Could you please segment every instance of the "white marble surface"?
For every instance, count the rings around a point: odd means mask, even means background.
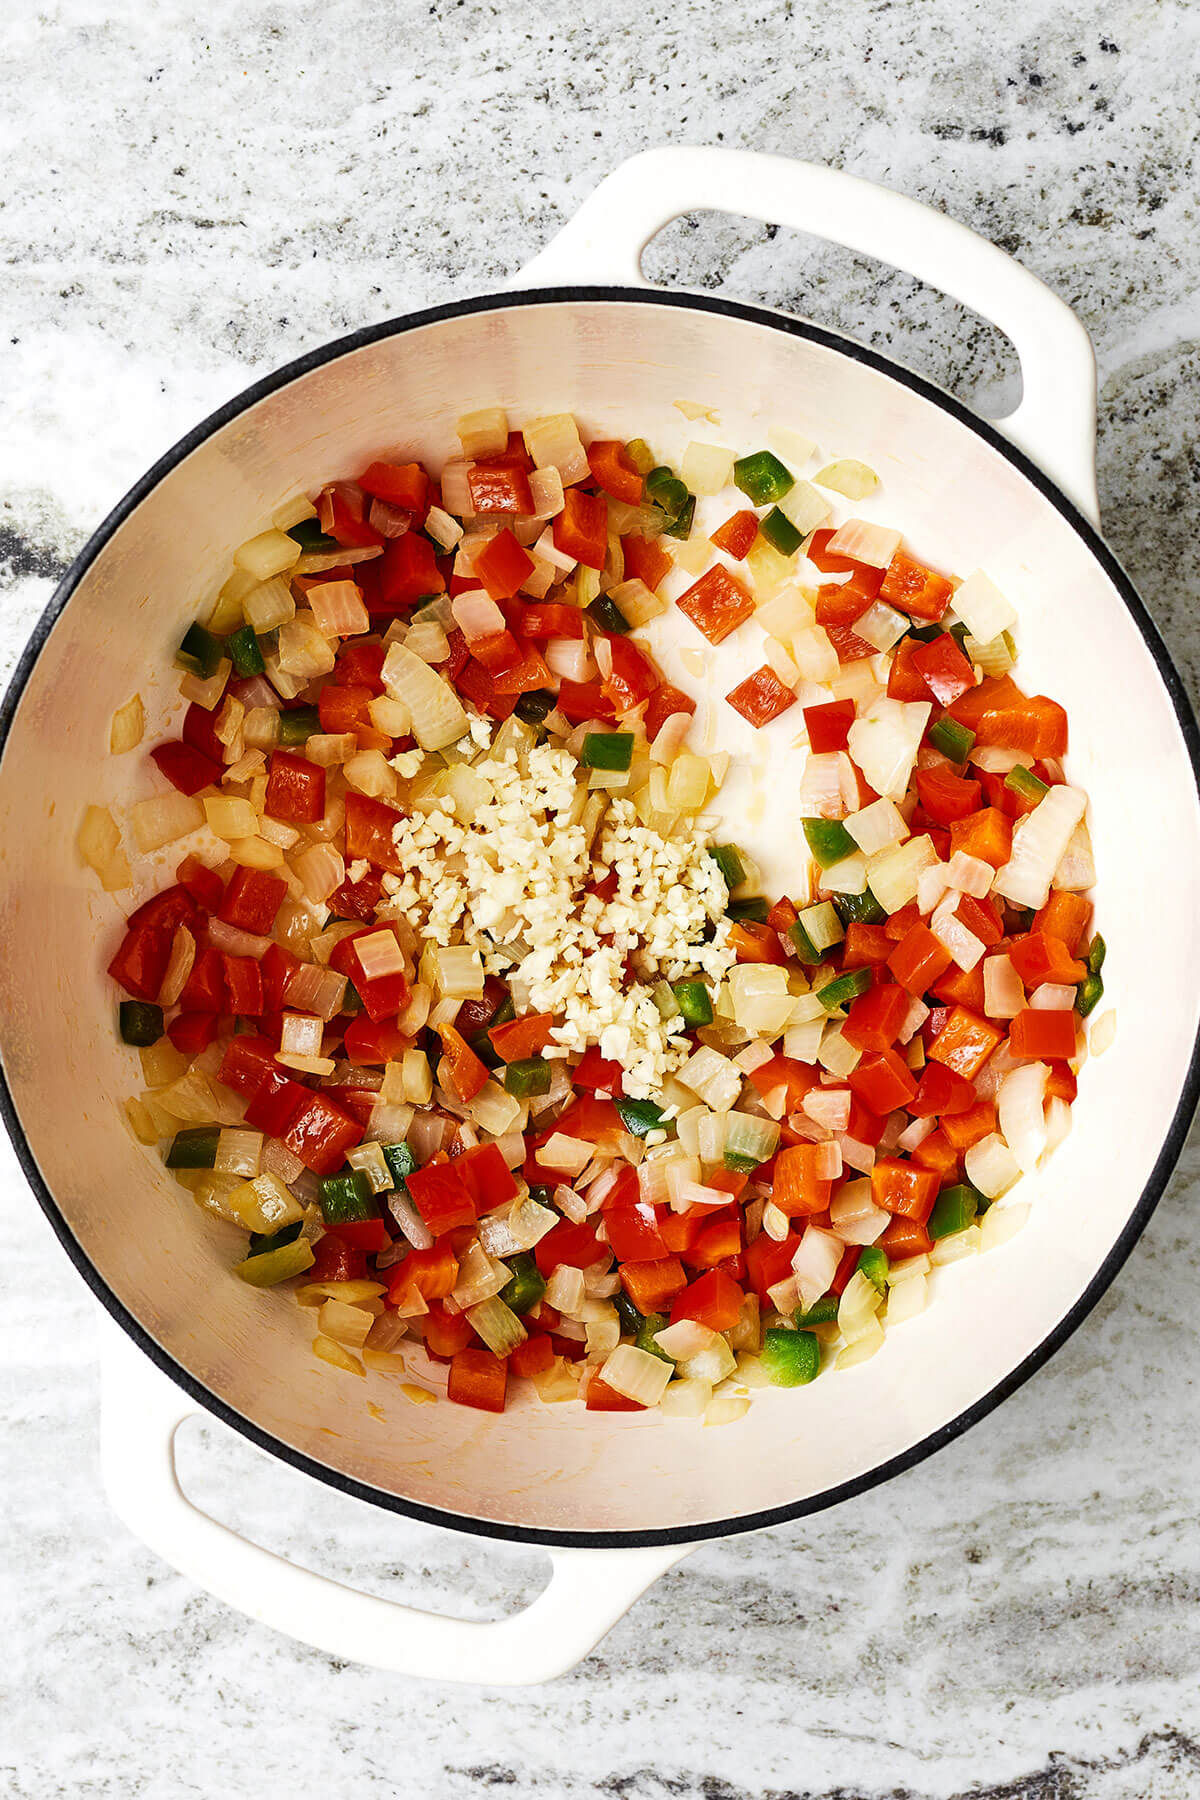
[[[1193,82],[1200,13],[1158,0],[1050,5],[852,0],[839,10],[610,0],[604,8],[314,0],[103,5],[97,0],[16,0],[0,65],[0,563],[0,661],[6,674],[63,565],[131,479],[202,413],[271,366],[332,335],[428,301],[487,288],[518,266],[620,156],[654,142],[724,142],[824,158],[932,200],[999,239],[1078,306],[1101,361],[1101,492],[1109,536],[1195,679],[1197,323]],[[791,1800],[973,1796],[1002,1800],[1177,1800],[1200,1793],[1200,1401],[1196,1393],[1199,1158],[1193,1148],[1117,1285],[1063,1353],[983,1428],[892,1485],[806,1523],[703,1549],[659,1584],[586,1664],[554,1688],[515,1694],[417,1686],[331,1661],[249,1625],[164,1568],[112,1520],[98,1487],[93,1307],[5,1154],[0,1159],[6,1302],[0,1315],[2,1606],[0,1793],[16,1796],[424,1795],[463,1800],[498,1790],[542,1800]],[[502,1612],[537,1584],[538,1556],[397,1521],[313,1487],[216,1427],[188,1440],[184,1477],[199,1499],[267,1544],[340,1577],[476,1616]],[[649,259],[656,277],[769,300],[852,330],[988,405],[1013,388],[995,336],[902,277],[745,221],[700,219],[669,229]]]

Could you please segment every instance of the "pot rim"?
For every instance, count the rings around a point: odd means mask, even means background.
[[[430,1507],[363,1483],[296,1450],[229,1406],[156,1342],[103,1279],[74,1235],[43,1178],[19,1118],[0,1057],[0,1112],[21,1168],[60,1243],[98,1301],[157,1367],[206,1411],[269,1454],[344,1494],[393,1512],[471,1535],[546,1546],[601,1549],[695,1544],[800,1519],[860,1495],[921,1463],[977,1424],[1028,1381],[1080,1326],[1116,1277],[1148,1222],[1179,1159],[1200,1093],[1200,1035],[1198,1030],[1177,1107],[1153,1169],[1118,1238],[1095,1276],[1062,1319],[1017,1366],[956,1417],[895,1456],[848,1481],[796,1502],[701,1523],[647,1530],[571,1531],[513,1524]],[[254,405],[319,367],[387,338],[444,321],[517,307],[600,302],[698,310],[801,337],[876,370],[941,408],[1013,464],[1074,530],[1117,590],[1145,643],[1173,706],[1200,799],[1200,732],[1184,684],[1147,609],[1099,532],[1043,471],[990,424],[935,384],[848,337],[786,314],[717,296],[601,284],[516,290],[437,305],[358,329],[307,352],[242,390],[183,436],[140,477],[99,525],[62,577],[21,654],[0,705],[0,764],[30,675],[50,633],[84,576],[108,542],[158,484],[204,442]]]

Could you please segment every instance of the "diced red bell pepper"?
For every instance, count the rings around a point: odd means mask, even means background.
[[[936,1117],[944,1115],[963,1115],[976,1104],[977,1096],[973,1083],[942,1063],[928,1062],[922,1071],[915,1095],[908,1104],[908,1111],[915,1117]]]
[[[943,1129],[937,1129],[924,1138],[911,1155],[913,1162],[920,1167],[932,1171],[937,1177],[940,1185],[944,1185],[953,1180],[958,1173],[958,1153],[950,1142]]]
[[[920,1254],[927,1254],[933,1248],[933,1242],[924,1224],[916,1220],[896,1215],[876,1243],[883,1249],[890,1262],[899,1262]]]
[[[969,895],[963,895],[955,909],[955,917],[982,942],[989,947],[999,943],[1004,934],[1003,925],[994,903],[986,898],[981,900]]]
[[[655,1261],[667,1257],[668,1250],[659,1231],[656,1209],[647,1201],[635,1200],[632,1204],[605,1210],[604,1219],[610,1245],[619,1262]]]
[[[379,874],[373,870],[369,870],[358,882],[351,882],[347,877],[329,897],[328,904],[333,915],[341,920],[355,918],[365,921],[373,919],[382,895],[382,883]]]
[[[590,471],[597,485],[614,499],[634,506],[642,500],[644,482],[620,440],[594,440],[588,447],[586,452]]]
[[[777,1090],[783,1089],[786,1112],[796,1111],[804,1097],[819,1081],[818,1071],[811,1065],[777,1053],[767,1062],[759,1065],[749,1072],[749,1080],[761,1097],[765,1098]]]
[[[436,1360],[448,1361],[471,1345],[477,1344],[478,1340],[469,1320],[464,1313],[448,1313],[440,1302],[434,1302],[421,1320],[424,1345],[428,1354]]]
[[[677,601],[678,607],[712,644],[718,644],[752,615],[755,609],[753,598],[745,585],[718,563],[702,575]]]
[[[510,529],[504,528],[484,546],[475,559],[475,574],[493,600],[506,600],[515,596],[534,570],[534,560],[517,541]],[[473,653],[478,655],[478,651],[472,645]]]
[[[855,704],[853,700],[841,700],[804,708],[803,713],[811,750],[815,755],[845,750],[848,742],[848,731],[855,719]]]
[[[852,1091],[870,1111],[878,1115],[885,1115],[907,1104],[916,1092],[917,1083],[907,1065],[892,1047],[865,1054],[847,1079]]]
[[[237,1016],[257,1017],[264,1009],[263,982],[259,962],[253,958],[224,954],[222,960],[230,1012]]]
[[[155,747],[150,753],[151,760],[170,783],[186,795],[193,796],[204,788],[220,782],[223,767],[181,741],[171,740]]]
[[[633,1303],[644,1314],[663,1310],[667,1303],[687,1286],[687,1277],[678,1255],[671,1255],[641,1262],[628,1262],[619,1266],[622,1284]]]
[[[271,754],[265,802],[265,813],[279,820],[300,823],[314,823],[323,816],[325,808],[325,769],[304,757],[277,749]],[[346,693],[354,690],[330,688],[331,693]]]
[[[276,1068],[273,1048],[267,1038],[261,1036],[241,1035],[234,1037],[229,1041],[217,1078],[222,1083],[247,1098],[253,1097],[268,1074]]]
[[[842,967],[844,971],[860,967],[880,967],[887,962],[894,948],[894,942],[884,926],[853,922],[847,926],[842,953]]]
[[[198,1055],[214,1041],[219,1027],[219,1019],[216,1013],[198,1012],[181,1012],[167,1025],[167,1035],[174,1048],[182,1054],[190,1056]]]
[[[179,865],[176,871],[176,882],[184,888],[200,908],[209,913],[216,911],[220,904],[224,891],[224,883],[217,872],[201,862],[196,856],[189,854]]]
[[[670,1318],[672,1324],[687,1319],[706,1325],[713,1331],[721,1332],[732,1329],[738,1322],[745,1295],[741,1287],[719,1268],[714,1268],[691,1283],[673,1299]]]
[[[759,525],[758,515],[752,510],[744,509],[732,515],[711,535],[710,540],[716,547],[738,560],[744,560],[758,535]]]
[[[858,636],[851,627],[834,624],[829,624],[824,629],[837,655],[839,662],[843,664],[859,661],[877,654],[870,642]]]
[[[1044,984],[1069,985],[1080,983],[1087,974],[1086,965],[1072,957],[1062,939],[1039,931],[1034,931],[1024,938],[1013,942],[1007,947],[1010,960],[1027,988],[1032,989]]]
[[[585,1409],[606,1412],[636,1412],[646,1410],[644,1406],[611,1388],[595,1369],[588,1380],[585,1395]]]
[[[928,1050],[929,1059],[944,1064],[968,1080],[973,1080],[1000,1042],[1002,1033],[986,1020],[962,1005],[956,1005]]]
[[[898,1159],[882,1158],[876,1160],[871,1173],[871,1196],[875,1205],[888,1212],[924,1224],[928,1218],[937,1195],[939,1184],[937,1173]]]
[[[403,872],[393,837],[394,829],[404,816],[400,810],[372,797],[350,790],[345,797],[345,859],[348,864],[363,858],[376,867],[395,873]]]
[[[376,695],[368,684],[357,685],[329,683],[322,689],[318,698],[318,711],[322,731],[331,734],[353,733],[358,737],[358,749],[389,749],[392,741],[390,737],[373,726],[368,709]],[[317,765],[307,764],[306,758],[295,758],[310,768]]]
[[[560,1265],[584,1269],[601,1258],[601,1248],[596,1238],[594,1227],[585,1222],[576,1223],[563,1219],[535,1245],[534,1256],[540,1273],[546,1278]]]
[[[284,1143],[312,1172],[321,1175],[331,1174],[341,1167],[348,1151],[360,1142],[364,1135],[364,1127],[345,1113],[323,1093],[310,1091],[283,1135]]]
[[[222,954],[210,945],[199,950],[180,997],[180,1007],[185,1012],[205,1012],[215,1014],[229,1010]]]
[[[930,621],[940,620],[948,608],[953,590],[951,582],[947,578],[920,564],[901,551],[897,551],[890,562],[879,591],[880,597],[889,604],[911,616]]]
[[[391,1241],[382,1217],[342,1222],[329,1228],[333,1234],[367,1255],[377,1255],[388,1247]]]
[[[387,652],[382,644],[353,640],[343,644],[338,653],[331,680],[335,684],[353,687],[364,686],[375,696],[383,695],[382,666]]]
[[[689,1249],[684,1253],[688,1262],[694,1267],[715,1268],[731,1257],[740,1256],[743,1248],[741,1222],[738,1218],[717,1220],[701,1227]]]
[[[346,1027],[343,1040],[343,1052],[349,1062],[356,1067],[381,1065],[389,1061],[397,1060],[409,1049],[413,1047],[413,1038],[399,1031],[393,1019],[382,1019],[376,1023],[365,1011],[352,1019]]]
[[[364,491],[357,483],[337,482],[329,485],[322,493],[318,502],[318,510],[323,530],[346,548],[371,546],[383,542],[382,535],[367,522]]]
[[[429,505],[429,478],[421,463],[412,463],[400,465],[384,461],[374,461],[359,478],[359,486],[369,495],[415,515],[417,523],[422,523]]]
[[[664,681],[649,697],[643,717],[643,724],[648,740],[653,743],[669,717],[680,712],[695,715],[696,703],[690,696]]]
[[[220,768],[224,761],[225,747],[216,734],[216,721],[218,708],[210,710],[194,702],[187,707],[184,715],[181,733],[182,741]]]
[[[552,638],[564,638],[581,639],[584,634],[584,613],[580,608],[560,602],[520,602],[509,620],[512,627],[527,638],[540,641]]]
[[[888,961],[888,966],[898,983],[911,995],[921,996],[949,966],[952,960],[951,955],[924,923],[915,923],[896,947]]]
[[[768,911],[766,922],[771,929],[777,932],[785,933],[797,922],[798,912],[791,900],[786,896],[781,896]]]
[[[957,701],[950,710],[953,716],[974,731],[979,744],[1020,751],[1035,759],[1064,757],[1068,748],[1068,728],[1066,712],[1060,705],[1044,696],[1026,697],[1010,676],[988,678]]]
[[[863,592],[853,581],[842,584],[829,584],[818,589],[815,611],[816,622],[824,627],[835,626],[850,627],[859,619],[872,603],[872,597]]]
[[[486,1214],[518,1196],[518,1183],[494,1141],[467,1148],[451,1165],[465,1185],[479,1214]]]
[[[507,1362],[511,1372],[527,1379],[549,1371],[553,1364],[555,1353],[550,1336],[544,1332],[533,1332],[510,1352]]]
[[[314,1245],[314,1260],[306,1274],[306,1279],[311,1282],[338,1282],[365,1279],[367,1274],[366,1256],[362,1249],[331,1232],[326,1232]]]
[[[873,987],[853,1001],[843,1028],[843,1036],[855,1047],[864,1051],[883,1051],[893,1046],[908,1013],[911,1001],[911,995],[899,984],[883,983]]]
[[[553,520],[553,543],[562,554],[596,570],[603,568],[607,551],[608,519],[607,506],[604,499],[584,492],[575,486],[566,490],[563,509]]]
[[[454,1162],[440,1164],[432,1163],[406,1177],[408,1191],[424,1222],[436,1237],[461,1226],[473,1226],[477,1217],[477,1211],[470,1192],[457,1165],[459,1158]]]
[[[779,1151],[774,1162],[772,1198],[776,1206],[789,1217],[806,1217],[823,1212],[828,1208],[832,1185],[831,1180],[817,1176],[816,1170],[819,1146],[809,1143],[800,1143]]]
[[[108,973],[134,998],[155,1001],[169,961],[176,929],[181,925],[195,923],[197,909],[192,896],[182,884],[177,884],[148,899],[128,918],[124,940],[108,966]]]
[[[751,920],[740,920],[732,923],[729,929],[728,943],[734,949],[738,961],[744,963],[763,963],[781,966],[786,963],[787,958],[776,932],[764,922]]]
[[[761,1299],[765,1298],[768,1289],[789,1276],[792,1270],[792,1258],[800,1242],[800,1233],[790,1232],[784,1240],[776,1241],[762,1234],[749,1244],[745,1252],[747,1278],[751,1286]]]
[[[611,701],[617,713],[627,712],[649,698],[660,684],[661,677],[649,659],[629,637],[613,635],[607,638],[611,656],[611,672],[603,680],[604,691]]]
[[[389,1286],[388,1302],[395,1305],[401,1294],[416,1291],[428,1301],[440,1299],[451,1293],[458,1280],[459,1262],[450,1239],[443,1237],[426,1251],[411,1251],[393,1273]]]
[[[827,547],[837,528],[819,528],[812,533],[805,551],[806,558],[822,573],[849,573],[866,566],[843,554],[829,552]]]
[[[944,1113],[941,1117],[940,1128],[948,1143],[960,1154],[995,1131],[997,1124],[997,1113],[995,1105],[989,1101],[979,1101],[961,1113]],[[928,1068],[936,1068],[940,1065],[932,1064]]]
[[[254,1092],[246,1109],[246,1120],[251,1127],[274,1137],[282,1137],[310,1098],[310,1090],[288,1076],[279,1067],[275,1066],[268,1069],[260,1085]]]
[[[607,721],[615,719],[615,710],[611,701],[599,682],[578,683],[564,678],[560,685],[556,707],[573,723],[580,723],[594,718]]]
[[[488,1034],[494,1051],[505,1064],[520,1061],[540,1054],[550,1040],[550,1031],[554,1021],[553,1013],[532,1014],[492,1027]]]
[[[612,1101],[591,1095],[577,1097],[558,1117],[554,1126],[555,1132],[597,1144],[622,1132],[622,1122]]]
[[[293,973],[299,965],[299,958],[285,947],[273,941],[259,963],[263,986],[263,1011],[268,1012],[278,1012],[282,1009],[284,993]]]
[[[980,782],[958,776],[947,764],[916,770],[916,783],[922,807],[929,818],[938,824],[947,825],[967,817],[979,809],[981,793]]]
[[[1083,934],[1091,920],[1092,904],[1080,895],[1064,891],[1053,892],[1046,905],[1034,917],[1033,931],[1061,940],[1072,955],[1077,951]]]
[[[965,819],[953,822],[950,827],[950,852],[962,851],[989,863],[994,869],[1003,866],[1011,856],[1012,834],[1012,821],[1000,810],[988,807]]]
[[[481,460],[467,466],[467,479],[472,511],[477,515],[499,513],[530,516],[535,511],[527,474],[523,469],[505,463]],[[475,573],[480,573],[477,561]]]
[[[597,1046],[591,1045],[584,1053],[579,1062],[571,1072],[572,1085],[577,1088],[619,1097],[623,1095],[623,1071],[619,1062],[602,1056]]]
[[[621,538],[625,580],[640,579],[651,589],[656,589],[674,566],[673,558],[663,549],[659,539],[633,534]]]
[[[927,643],[920,643],[913,653],[913,665],[920,673],[930,692],[940,705],[947,707],[976,684],[973,666],[963,653],[955,638],[947,632]]]
[[[1009,1036],[1009,1048],[1012,1055],[1021,1060],[1049,1061],[1053,1059],[1070,1060],[1076,1053],[1076,1022],[1074,1011],[1042,1009],[1025,1009],[1011,1020]]]
[[[460,1350],[451,1358],[447,1388],[448,1398],[456,1403],[495,1413],[505,1411],[507,1379],[507,1363],[487,1349],[469,1347]]]
[[[930,692],[914,661],[916,651],[919,647],[919,640],[906,636],[896,645],[888,675],[887,690],[889,698],[910,702],[927,702],[931,700]]]
[[[218,915],[221,921],[255,935],[270,935],[277,913],[287,891],[286,882],[264,871],[238,866],[230,879]]]
[[[439,1077],[461,1102],[467,1102],[479,1093],[489,1078],[489,1071],[453,1025],[445,1024],[437,1029],[443,1045],[444,1055],[439,1067]]]
[[[747,677],[726,695],[727,702],[753,726],[760,728],[785,712],[797,701],[794,691],[786,685],[769,665],[764,665]]]
[[[410,608],[419,598],[445,592],[446,580],[438,565],[434,545],[419,532],[411,530],[389,541],[380,562],[378,594],[374,601],[364,590],[368,611],[393,614]]]

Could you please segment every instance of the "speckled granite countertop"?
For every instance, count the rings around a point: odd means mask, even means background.
[[[6,674],[65,563],[130,481],[200,415],[273,365],[330,336],[420,304],[494,286],[527,258],[619,158],[652,142],[724,142],[824,159],[930,199],[1010,248],[1076,306],[1096,339],[1101,371],[1100,486],[1107,530],[1194,684],[1197,666],[1197,272],[1194,76],[1200,13],[1162,0],[1094,7],[857,0],[811,21],[794,6],[635,5],[577,6],[222,0],[105,9],[91,0],[18,1],[0,70],[4,284],[0,304],[0,667]],[[15,1796],[421,1795],[461,1800],[498,1790],[541,1800],[881,1800],[881,1796],[1176,1800],[1200,1793],[1200,1406],[1195,1387],[1198,1158],[1193,1147],[1118,1283],[1064,1352],[982,1429],[891,1485],[806,1523],[703,1549],[663,1580],[584,1665],[554,1688],[509,1694],[419,1687],[323,1658],[244,1622],[167,1570],[115,1524],[98,1485],[93,1308],[4,1152],[0,1182],[7,1281],[0,1340],[4,1417],[0,1791]],[[476,1617],[505,1611],[538,1583],[538,1556],[397,1521],[310,1487],[216,1426],[190,1429],[183,1474],[200,1500],[273,1547],[347,1580]],[[741,220],[697,218],[664,232],[646,265],[656,278],[766,300],[855,332],[995,411],[1014,386],[1000,339],[902,276]]]

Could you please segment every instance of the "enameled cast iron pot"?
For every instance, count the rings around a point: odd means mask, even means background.
[[[811,1514],[908,1468],[985,1416],[1050,1356],[1097,1301],[1140,1233],[1176,1159],[1196,1100],[1200,865],[1196,730],[1179,679],[1147,614],[1096,531],[1093,356],[1082,326],[1047,289],[998,250],[932,210],[844,175],[778,158],[669,148],[618,168],[511,292],[402,317],[323,347],[260,382],[198,427],[142,478],[93,537],[56,594],[18,668],[0,720],[0,862],[7,941],[0,977],[4,1117],[31,1185],[68,1253],[106,1310],[102,1459],[109,1495],[123,1520],[178,1569],[232,1605],[331,1653],[412,1674],[490,1682],[537,1682],[573,1665],[654,1579],[698,1541]],[[529,1402],[497,1417],[385,1399],[384,1427],[367,1412],[363,1387],[315,1360],[298,1310],[229,1277],[230,1244],[175,1191],[119,1115],[136,1077],[116,1036],[104,967],[124,912],[79,865],[72,843],[85,803],[128,803],[135,759],[105,756],[112,711],[140,688],[157,732],[168,718],[171,655],[185,625],[208,605],[232,551],[290,494],[318,486],[399,445],[437,468],[454,450],[458,415],[497,402],[516,419],[568,409],[596,436],[642,435],[674,455],[698,432],[675,408],[698,399],[721,415],[715,441],[748,450],[774,419],[876,467],[883,482],[874,510],[935,562],[963,573],[982,565],[1019,606],[1023,681],[1064,701],[1072,723],[1071,776],[1090,792],[1107,994],[1120,1019],[1114,1047],[1084,1070],[1071,1138],[1024,1188],[1032,1219],[1007,1247],[944,1271],[935,1303],[865,1364],[798,1393],[764,1391],[743,1420],[722,1430]],[[555,1565],[548,1589],[516,1619],[479,1624],[439,1618],[353,1592],[261,1551],[193,1509],[174,1478],[175,1426],[203,1408],[306,1474],[389,1509],[471,1533],[548,1545]],[[1000,427],[982,423],[943,392],[836,333],[726,300],[646,288],[639,251],[662,224],[695,208],[752,214],[816,233],[915,273],[998,325],[1020,352],[1025,399]],[[1141,979],[1149,898],[1179,980],[1171,994]],[[772,765],[768,784],[785,820],[791,770]],[[142,867],[136,899],[162,880]]]

